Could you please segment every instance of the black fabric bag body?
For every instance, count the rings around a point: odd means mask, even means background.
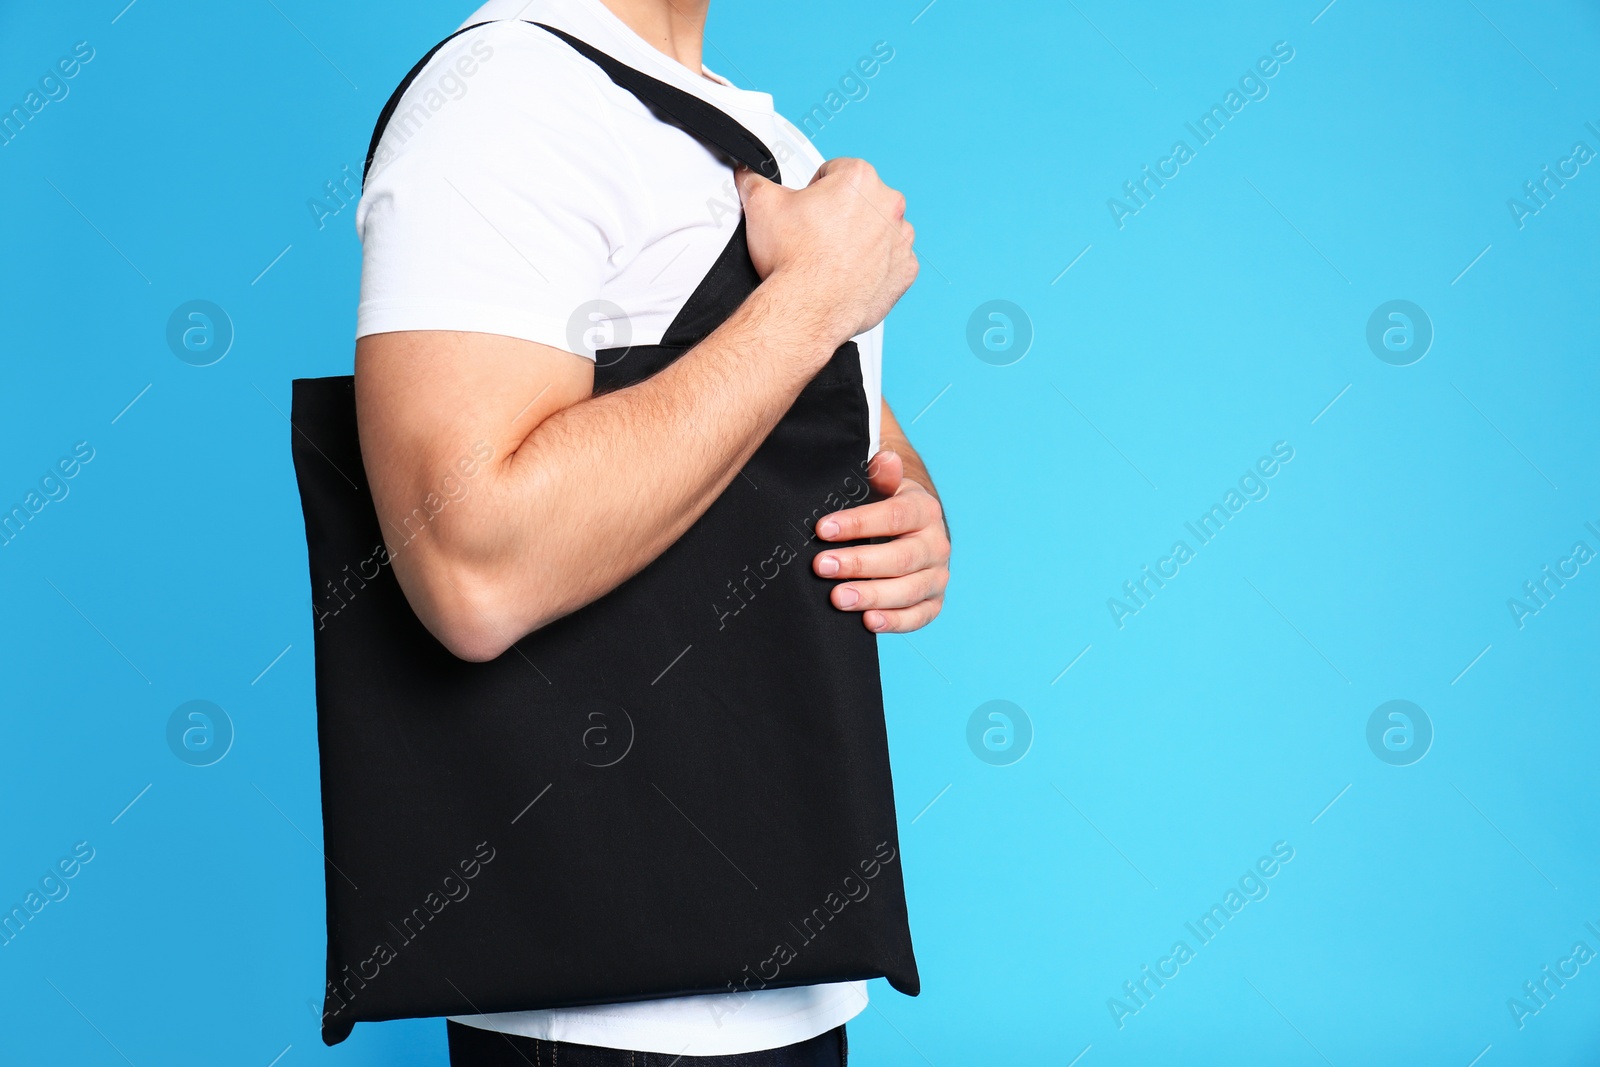
[[[817,517],[867,499],[868,413],[855,344],[841,346],[722,495],[661,557],[600,600],[525,637],[491,663],[458,661],[417,620],[394,577],[363,469],[350,376],[293,382],[293,455],[305,519],[315,615],[316,690],[326,865],[328,946],[324,1041],[341,1042],[357,1021],[525,1010],[885,977],[901,993],[920,990],[906,914],[875,636],[827,600],[832,583],[812,574]],[[757,286],[742,224],[658,345],[597,353],[595,392],[628,387],[660,371],[715,329]],[[628,67],[547,26],[657,114],[726,157],[775,178],[778,164],[761,140],[711,104]],[[404,90],[433,52],[397,88],[380,120],[372,148]]]

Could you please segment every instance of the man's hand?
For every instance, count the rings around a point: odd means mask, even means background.
[[[833,589],[830,600],[838,609],[862,612],[864,626],[877,633],[904,633],[927,625],[939,614],[949,577],[950,542],[940,502],[923,484],[904,476],[902,457],[893,450],[879,451],[869,466],[869,484],[883,499],[821,517],[816,526],[817,537],[825,541],[844,541],[875,537],[892,537],[888,543],[826,549],[815,558],[814,569],[820,577],[847,579]]]
[[[744,208],[750,256],[764,284],[784,286],[792,313],[815,321],[835,347],[879,324],[917,276],[918,264],[913,248],[915,232],[905,217],[905,197],[883,183],[872,166],[860,159],[840,158],[823,163],[805,190],[791,190],[742,167],[736,172],[736,183]]]

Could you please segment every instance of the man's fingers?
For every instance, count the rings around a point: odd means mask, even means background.
[[[891,578],[914,573],[936,563],[924,538],[902,537],[886,543],[828,550],[818,555],[813,562],[814,572],[821,577],[845,580],[865,578]]]
[[[827,541],[849,540],[883,536],[895,536],[920,530],[937,521],[941,513],[937,499],[925,492],[906,492],[878,501],[824,516],[815,526],[818,537]]]
[[[854,157],[835,157],[826,160],[820,165],[811,181],[815,182],[831,174],[841,174],[859,177],[864,176],[876,178],[877,174],[874,168],[864,160]]]
[[[924,601],[910,608],[867,611],[863,616],[863,624],[874,633],[907,633],[921,628],[933,620],[939,613],[943,597]]]
[[[905,576],[838,585],[831,591],[830,600],[837,609],[848,611],[867,611],[877,609],[895,609],[912,607],[924,601],[942,596],[949,574],[941,568],[921,570]]]

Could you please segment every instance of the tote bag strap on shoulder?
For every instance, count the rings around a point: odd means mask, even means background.
[[[664,121],[680,129],[733,160],[774,181],[781,181],[780,168],[772,152],[758,137],[720,109],[697,96],[631,68],[581,40],[557,28],[528,20],[521,20],[555,35],[601,69],[613,82],[634,95]],[[439,51],[461,34],[491,23],[485,22],[462,28],[438,43],[415,64],[388,99],[377,120],[364,165],[363,183],[370,172],[382,135],[407,89]]]

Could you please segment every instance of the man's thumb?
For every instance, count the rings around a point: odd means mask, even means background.
[[[742,205],[747,205],[757,189],[775,184],[753,170],[741,165],[735,170],[735,183],[738,190]]]
[[[891,449],[882,449],[872,457],[868,469],[868,482],[872,489],[884,497],[893,496],[898,490],[903,478],[903,462],[898,453]]]

